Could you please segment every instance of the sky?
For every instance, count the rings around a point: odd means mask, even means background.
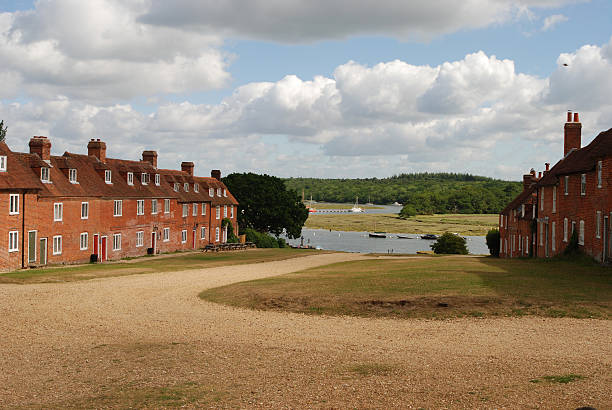
[[[0,0],[0,117],[8,127],[7,142],[14,151],[27,152],[29,137],[41,134],[52,139],[52,154],[85,153],[89,138],[105,140],[109,157],[139,160],[143,150],[158,150],[160,167],[178,169],[182,161],[194,161],[198,175],[208,175],[211,169],[222,169],[222,173],[251,172],[290,177],[363,178],[414,172],[460,172],[517,181],[532,168],[542,171],[545,162],[556,163],[563,154],[563,127],[567,109],[581,114],[583,146],[612,125],[612,3],[608,0],[435,0],[427,1],[385,0]]]

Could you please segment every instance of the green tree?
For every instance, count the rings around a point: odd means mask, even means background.
[[[267,232],[278,236],[285,230],[289,238],[298,238],[301,234],[301,230],[308,216],[308,212],[295,190],[286,189],[284,182],[279,178],[273,176],[250,173],[233,173],[222,179],[224,183],[236,198],[239,203],[238,214],[238,222],[241,229],[252,228],[261,232]]]
[[[4,120],[0,121],[0,142],[4,141],[6,136],[7,128],[8,127],[4,126]]]
[[[440,236],[436,242],[431,245],[432,250],[437,254],[469,254],[466,245],[466,240],[459,236],[448,232]]]
[[[486,243],[491,255],[495,257],[499,257],[500,249],[500,233],[498,229],[492,229],[487,232],[486,238]]]

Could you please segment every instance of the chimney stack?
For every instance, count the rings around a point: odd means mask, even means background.
[[[30,154],[37,154],[41,159],[46,161],[50,160],[50,154],[51,144],[50,140],[43,136],[34,136],[30,139],[29,144],[30,150]]]
[[[564,127],[564,157],[568,155],[569,152],[575,149],[580,149],[581,145],[581,124],[579,121],[579,117],[578,113],[574,113],[572,118],[572,112],[568,110],[567,117],[567,121]]]
[[[194,163],[192,162],[182,162],[181,165],[181,169],[182,171],[187,173],[191,176],[193,176],[194,172]]]
[[[105,163],[106,159],[106,144],[99,139],[94,139],[92,138],[88,144],[87,149],[88,147],[88,155],[97,157],[101,162]]]
[[[219,170],[211,170],[211,177],[216,179],[220,181],[221,177],[221,171]]]
[[[142,161],[147,162],[148,162],[155,168],[157,168],[157,159],[158,155],[156,151],[152,151],[148,150],[147,151],[143,151],[142,156]]]
[[[532,170],[532,172],[528,174],[523,175],[523,189],[526,190],[530,188],[532,184],[536,182],[535,173],[536,172]]]

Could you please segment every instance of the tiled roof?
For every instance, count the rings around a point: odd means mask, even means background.
[[[517,208],[524,203],[528,203],[535,193],[536,189],[536,184],[532,184],[530,187],[524,190],[513,200],[505,207],[501,213],[504,214],[508,213],[512,210]]]
[[[4,142],[0,142],[0,155],[7,157],[7,172],[0,172],[0,189],[42,189],[42,184],[39,179],[32,171],[28,164],[23,161],[20,154],[12,152]]]

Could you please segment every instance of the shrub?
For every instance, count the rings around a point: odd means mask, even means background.
[[[577,231],[575,230],[574,230],[571,236],[568,244],[565,249],[563,253],[565,255],[578,255],[582,252],[581,251],[579,247]]]
[[[436,242],[431,245],[432,250],[437,254],[468,254],[468,252],[465,239],[457,235],[448,232],[440,236]]]
[[[234,233],[232,222],[229,218],[224,218],[222,221],[222,228],[225,228],[227,225],[227,242],[230,243],[239,243],[240,241],[239,239]]]
[[[288,246],[285,240],[286,239],[281,238],[277,238],[278,246],[280,248],[287,248]]]
[[[404,218],[408,218],[417,215],[417,212],[416,207],[410,204],[406,204],[402,209],[400,213],[400,217]]]
[[[258,232],[251,228],[247,228],[245,231],[247,241],[252,242],[259,248],[279,248],[279,241],[274,237],[266,233]]]
[[[495,257],[499,257],[500,249],[500,233],[498,229],[492,229],[487,232],[486,238],[486,243],[491,255]]]

